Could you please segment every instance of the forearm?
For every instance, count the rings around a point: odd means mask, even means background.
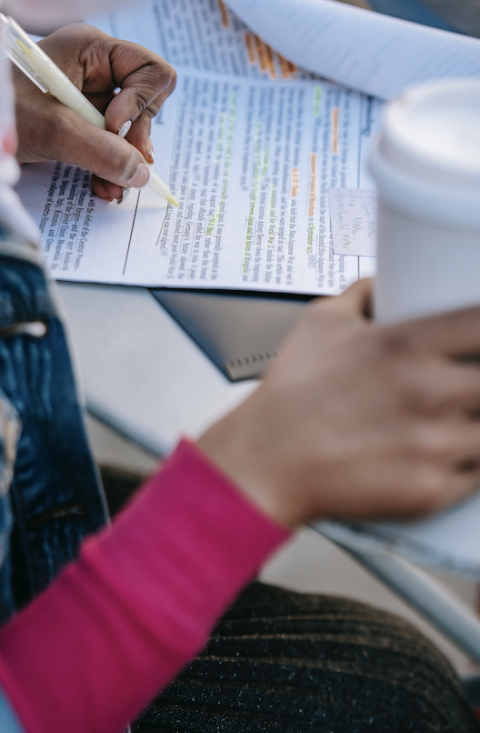
[[[202,648],[215,621],[254,574],[268,555],[289,535],[287,531],[264,516],[203,458],[197,449],[184,443],[134,502],[109,529],[87,542],[79,558],[46,593],[20,614],[0,634],[0,681],[27,733],[85,733],[114,733],[136,714]]]

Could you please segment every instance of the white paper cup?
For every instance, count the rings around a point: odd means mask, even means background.
[[[409,90],[401,98],[387,106],[382,128],[372,148],[369,168],[379,187],[378,220],[378,268],[375,289],[375,317],[382,322],[390,322],[480,304],[480,79],[457,79],[432,82]]]

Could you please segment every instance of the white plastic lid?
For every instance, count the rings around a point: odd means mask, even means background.
[[[378,185],[380,198],[394,208],[418,219],[470,231],[480,231],[480,79],[445,79],[427,83],[409,90],[401,97],[387,106],[381,130],[370,151],[370,170]]]
[[[419,182],[434,186],[480,191],[480,79],[450,79],[428,83],[411,89],[387,107],[383,128],[379,142],[378,152],[385,162],[398,171]]]

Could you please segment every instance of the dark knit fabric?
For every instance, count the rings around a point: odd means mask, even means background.
[[[460,683],[448,661],[421,633],[400,618],[354,601],[326,596],[300,594],[255,582],[246,589],[218,624],[204,653],[187,668],[168,689],[156,698],[132,727],[134,733],[304,733],[480,733],[480,728],[469,707]],[[112,468],[103,468],[102,475],[111,511],[115,513],[141,482],[141,478]]]
[[[176,681],[154,700],[133,727],[133,733],[187,732],[194,733],[290,733],[313,731],[320,733],[479,733],[480,728],[469,707],[460,684],[450,664],[436,648],[413,627],[398,617],[350,600],[323,596],[300,594],[255,582],[241,596],[217,626],[204,653],[187,668]]]

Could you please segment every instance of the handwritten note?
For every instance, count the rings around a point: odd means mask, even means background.
[[[376,257],[377,226],[377,198],[375,190],[365,189],[331,188],[329,192],[330,211],[334,250],[335,254]]]

